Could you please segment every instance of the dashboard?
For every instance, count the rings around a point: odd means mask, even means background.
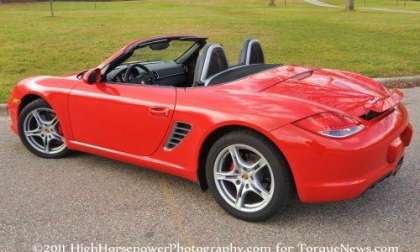
[[[140,84],[149,84],[167,86],[176,86],[184,83],[187,81],[186,70],[185,66],[174,61],[154,61],[152,62],[132,63],[122,64],[113,69],[106,74],[106,78],[107,82],[125,83]],[[132,65],[133,65],[134,70],[130,70],[130,74],[131,76],[129,81],[125,80],[124,77],[127,73],[127,69]],[[149,83],[151,76],[149,75],[153,75],[153,83]],[[147,72],[144,67],[150,71],[151,72]]]

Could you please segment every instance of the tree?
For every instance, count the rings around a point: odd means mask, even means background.
[[[50,6],[50,13],[52,17],[54,17],[53,2],[53,0],[49,0]]]
[[[276,6],[276,2],[275,4],[276,1],[274,0],[270,0],[269,5],[270,6]]]
[[[354,0],[346,0],[346,10],[350,11],[354,11],[355,8],[354,4]]]

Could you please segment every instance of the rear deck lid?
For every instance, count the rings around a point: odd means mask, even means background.
[[[291,66],[283,67],[283,72],[276,84],[262,91],[269,92],[284,96],[290,97],[314,104],[328,110],[346,113],[358,117],[371,111],[378,112],[383,112],[397,105],[402,100],[402,93],[397,90],[389,91],[374,81],[368,78],[354,74],[332,70],[314,69]]]

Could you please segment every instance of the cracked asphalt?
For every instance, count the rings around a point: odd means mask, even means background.
[[[16,136],[10,132],[8,118],[0,116],[0,252],[31,251],[34,244],[106,244],[110,246],[164,246],[176,242],[183,246],[229,246],[230,242],[235,246],[274,246],[278,243],[294,247],[302,243],[312,246],[339,246],[344,243],[353,246],[398,246],[400,251],[420,251],[420,151],[419,133],[415,137],[406,155],[405,163],[397,176],[387,179],[358,199],[346,202],[315,205],[306,205],[293,201],[287,211],[263,223],[249,223],[235,219],[227,214],[217,205],[208,192],[202,192],[198,186],[178,178],[92,155],[77,153],[62,160],[47,160],[36,157],[27,151]],[[404,89],[411,120],[415,128],[420,128],[420,88]]]

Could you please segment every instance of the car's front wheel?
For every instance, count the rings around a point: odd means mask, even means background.
[[[256,133],[244,130],[229,133],[217,140],[210,149],[206,164],[206,174],[209,187],[218,203],[229,213],[238,218],[250,221],[259,221],[267,219],[286,206],[291,194],[292,185],[290,173],[284,160],[279,152],[271,142]]]
[[[19,116],[19,135],[21,140],[28,150],[37,155],[46,158],[59,158],[65,156],[69,151],[66,145],[63,135],[60,123],[54,111],[45,101],[39,99],[30,103],[23,108]]]

